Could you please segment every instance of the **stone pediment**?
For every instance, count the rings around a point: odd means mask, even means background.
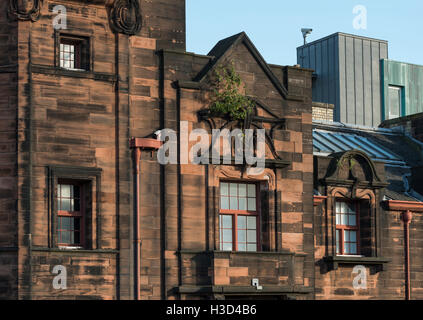
[[[275,89],[284,99],[288,98],[288,91],[274,74],[260,53],[246,34],[245,32],[241,32],[241,33],[220,41],[216,45],[210,52],[208,55],[212,57],[210,61],[192,81],[197,82],[201,85],[205,84],[209,75],[211,75],[219,65],[224,65],[233,53],[243,46],[245,47],[258,65],[270,83]]]
[[[371,188],[382,188],[388,185],[377,173],[375,164],[367,154],[359,150],[352,150],[350,151],[333,154],[333,158],[327,172],[326,177],[322,180],[328,185],[340,185],[344,186],[351,185],[355,187],[359,186]]]

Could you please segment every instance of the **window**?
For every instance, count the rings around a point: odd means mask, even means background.
[[[220,186],[220,215],[219,219],[220,239],[220,250],[225,251],[256,252],[259,248],[259,214],[257,200],[257,185],[249,183],[242,183],[222,182]]]
[[[393,86],[389,86],[389,99],[388,116],[388,120],[398,118],[402,116],[403,114],[402,109],[403,111],[402,94],[403,88],[401,87]]]
[[[87,38],[67,37],[60,37],[59,58],[61,68],[73,70],[89,70],[89,48],[88,44],[89,40]]]
[[[48,213],[50,222],[48,225],[48,231],[49,235],[48,244],[49,248],[56,248],[60,247],[73,249],[77,248],[86,250],[99,249],[102,247],[101,199],[101,183],[102,169],[96,168],[57,166],[48,166],[49,186],[48,188],[49,192],[50,204]]]
[[[58,217],[57,222],[58,242],[59,246],[77,246],[75,247],[83,246],[83,232],[84,220],[83,185],[70,182],[60,182],[57,186],[57,211]]]
[[[359,255],[359,223],[358,202],[349,202],[338,200],[336,203],[336,251],[337,255]]]

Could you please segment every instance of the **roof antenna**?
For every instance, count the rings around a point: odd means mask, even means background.
[[[302,29],[301,30],[301,31],[303,35],[304,41],[304,45],[308,44],[307,43],[307,36],[311,34],[313,30],[314,29],[308,28],[304,28]]]

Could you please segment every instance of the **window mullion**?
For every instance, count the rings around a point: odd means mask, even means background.
[[[338,228],[340,235],[339,241],[340,253],[342,255],[344,255],[345,247],[344,238],[344,234],[345,230],[343,226],[339,226]]]
[[[235,248],[235,251],[238,251],[238,239],[237,228],[238,218],[237,214],[234,214],[233,217],[233,239],[234,243],[233,247]]]

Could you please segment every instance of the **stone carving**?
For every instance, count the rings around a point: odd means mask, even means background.
[[[112,6],[110,10],[110,17],[112,28],[117,32],[129,35],[135,35],[140,31],[142,23],[142,19],[140,9],[139,0],[116,0]]]
[[[34,22],[39,19],[43,0],[9,0],[8,15],[10,19],[15,19],[27,21],[29,20]]]

